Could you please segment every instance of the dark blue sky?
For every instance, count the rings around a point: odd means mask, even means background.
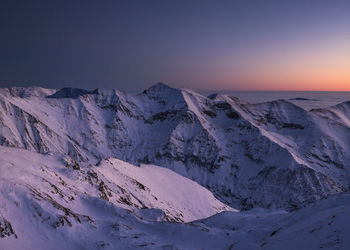
[[[83,0],[9,1],[0,0],[0,87],[38,85],[51,88],[58,88],[68,86],[92,89],[99,87],[116,88],[123,90],[138,90],[160,81],[168,83],[175,87],[186,87],[196,89],[242,90],[297,89],[328,90],[337,83],[341,88],[350,84],[350,47],[350,1],[331,0],[299,1],[208,1],[204,0],[192,1],[170,0],[154,1],[150,0],[96,1]]]

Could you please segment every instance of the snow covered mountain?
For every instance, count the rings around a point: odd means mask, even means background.
[[[350,128],[346,123],[346,109],[339,109],[338,115],[343,113],[342,120],[330,115],[320,115],[317,111],[308,112],[284,100],[258,104],[252,104],[224,95],[214,95],[206,97],[187,89],[174,89],[164,84],[159,83],[136,95],[105,89],[97,89],[93,91],[65,88],[57,91],[38,88],[10,88],[0,90],[0,141],[3,146],[21,148],[40,153],[53,152],[69,156],[83,166],[97,163],[103,159],[116,158],[137,165],[144,163],[165,167],[193,180],[212,191],[216,197],[238,209],[250,209],[255,207],[295,209],[305,202],[319,199],[333,193],[343,192],[349,189]]]
[[[225,95],[204,96],[187,89],[174,89],[160,82],[139,94],[132,94],[109,89],[97,89],[92,91],[70,88],[55,90],[36,87],[0,89],[0,249],[131,249],[137,247],[152,249],[275,249],[318,248],[347,249],[349,232],[346,226],[349,222],[350,197],[347,193],[350,185],[350,103],[346,102],[330,108],[306,111],[285,100],[254,104]],[[300,246],[287,244],[291,240],[299,241]]]

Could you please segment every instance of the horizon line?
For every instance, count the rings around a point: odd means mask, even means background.
[[[200,89],[183,86],[176,87],[171,84],[166,83],[162,83],[172,88],[179,89],[190,89],[197,92],[350,92],[350,90],[312,90],[314,89],[300,90],[296,89],[292,90],[278,89],[277,90],[273,89]],[[21,88],[38,87],[48,89],[52,89],[73,88],[83,89],[88,90],[85,88],[79,87],[67,86],[55,88],[50,88],[43,86],[39,83],[35,84],[26,86],[21,86],[21,84],[17,85],[7,86],[0,86],[1,89],[6,88],[23,87]],[[90,90],[101,89],[112,89],[119,90],[125,92],[132,92],[141,91],[147,89],[151,87],[156,84],[152,84],[148,86],[148,87],[135,90],[123,90],[119,88],[103,87],[89,88]]]

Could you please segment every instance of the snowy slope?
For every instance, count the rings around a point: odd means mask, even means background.
[[[2,192],[6,194],[10,190],[16,193],[17,186],[21,191],[19,193],[25,192],[37,198],[52,200],[65,204],[72,209],[77,205],[79,206],[80,199],[100,198],[120,207],[133,211],[150,208],[161,209],[164,213],[164,220],[186,222],[207,217],[219,212],[232,209],[220,202],[207,190],[195,182],[187,179],[167,169],[155,166],[147,165],[137,167],[116,159],[108,159],[103,161],[97,166],[81,167],[69,158],[56,155],[44,155],[30,152],[25,150],[2,147],[0,148],[1,178]]]
[[[69,234],[79,235],[97,229],[99,225],[97,221],[101,215],[104,220],[125,214],[134,220],[149,221],[167,221],[186,222],[207,217],[222,211],[235,211],[218,201],[210,192],[196,183],[181,176],[167,169],[149,165],[137,167],[116,159],[105,160],[98,165],[82,168],[68,157],[63,157],[59,155],[39,154],[20,149],[1,147],[0,152],[0,191],[0,216],[1,246],[9,246],[5,249],[21,249],[29,243],[33,244],[32,249],[48,249],[50,245],[61,240],[69,242],[59,244],[61,248],[66,244],[70,249],[77,244],[83,244],[77,239],[71,239]]]
[[[161,209],[168,216],[170,220],[174,220],[180,222],[186,222],[207,217],[219,212],[229,210],[234,210],[220,202],[207,190],[195,182],[181,176],[168,169],[150,165],[142,165],[138,167],[131,165],[117,159],[110,159],[104,161],[96,168],[96,172],[106,178],[109,184],[116,183],[127,191],[139,201],[144,207]]]

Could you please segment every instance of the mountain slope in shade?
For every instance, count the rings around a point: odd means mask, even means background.
[[[195,181],[213,192],[217,198],[239,209],[249,209],[256,207],[296,209],[304,203],[320,199],[330,194],[347,191],[349,187],[350,138],[349,127],[331,117],[326,117],[313,112],[308,112],[286,101],[278,101],[259,104],[250,104],[235,98],[223,95],[216,95],[209,98],[187,89],[173,89],[164,84],[157,84],[139,94],[133,95],[115,90],[99,89],[88,91],[73,89],[64,89],[55,91],[38,88],[2,89],[0,93],[0,143],[4,146],[27,149],[34,152],[45,153],[52,152],[63,155],[67,155],[82,166],[95,165],[103,159],[117,158],[135,165],[144,164],[153,164],[168,168]]]

